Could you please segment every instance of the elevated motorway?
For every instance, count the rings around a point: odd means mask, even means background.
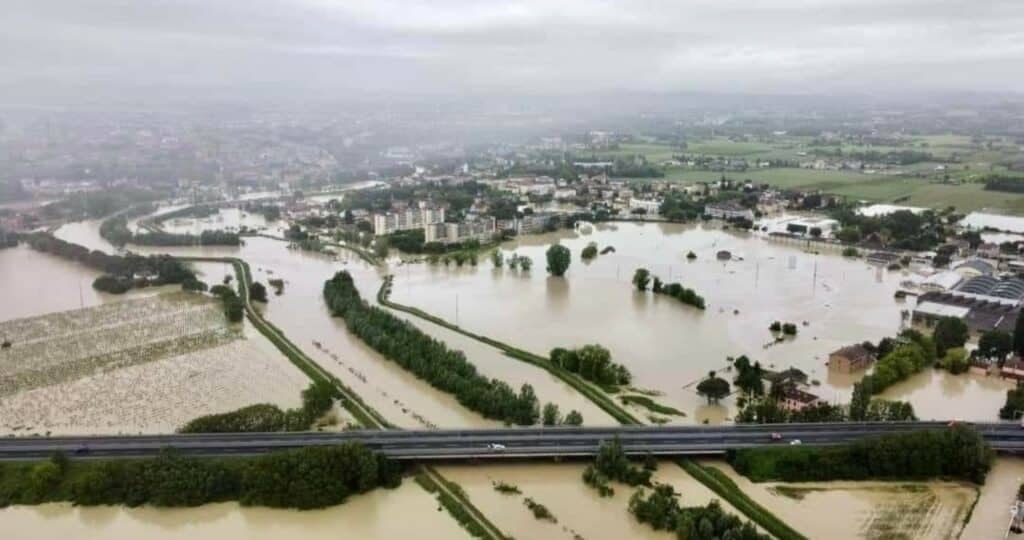
[[[24,460],[44,458],[59,450],[75,458],[132,458],[153,456],[165,449],[173,449],[183,455],[208,456],[256,455],[305,447],[332,445],[355,441],[396,460],[434,461],[471,459],[481,460],[588,457],[595,454],[601,442],[617,437],[628,455],[717,455],[733,449],[790,444],[797,440],[804,445],[836,445],[868,437],[926,429],[936,430],[949,429],[948,422],[892,422],[884,423],[783,424],[775,425],[581,427],[435,430],[363,430],[334,433],[295,432],[291,433],[180,434],[127,436],[11,437],[0,439],[0,460]],[[996,451],[1010,453],[1024,452],[1024,430],[1018,423],[979,423],[974,425]]]

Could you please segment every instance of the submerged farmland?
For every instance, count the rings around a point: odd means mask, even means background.
[[[209,298],[175,291],[116,303],[0,323],[0,336],[11,345],[0,352],[0,433],[168,432],[195,416],[265,401],[294,406],[306,381],[300,372],[275,354],[272,347],[257,335],[247,338],[241,325],[228,325],[219,303]]]

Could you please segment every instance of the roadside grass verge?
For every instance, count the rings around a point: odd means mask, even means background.
[[[440,505],[473,537],[490,540],[504,540],[508,537],[502,532],[471,504],[461,486],[446,480],[430,468],[424,465],[414,478],[417,484],[430,493],[435,495]]]
[[[618,397],[622,403],[627,405],[632,404],[645,408],[653,412],[665,415],[672,415],[686,417],[686,413],[677,409],[657,403],[649,397],[633,395],[626,395]]]
[[[689,459],[680,459],[675,462],[692,476],[772,535],[781,540],[807,540],[805,537],[742,492],[732,479],[714,467],[705,467]]]

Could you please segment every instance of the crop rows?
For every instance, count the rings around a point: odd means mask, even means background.
[[[118,309],[92,308],[69,313],[56,314],[51,318],[34,318],[31,326],[15,321],[19,333],[5,334],[14,345],[0,352],[0,398],[28,389],[69,381],[92,374],[222,345],[240,337],[240,332],[227,325],[217,304],[207,299],[199,303],[172,298],[156,299],[126,303],[143,308],[137,313]],[[22,340],[26,336],[39,336],[43,329],[48,329],[50,334],[28,341]],[[164,307],[163,311],[154,310],[153,306]]]

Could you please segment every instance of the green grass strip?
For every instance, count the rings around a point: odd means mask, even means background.
[[[645,396],[631,395],[619,396],[620,401],[625,404],[632,404],[643,407],[653,412],[668,415],[672,415],[684,417],[688,416],[684,412],[674,408],[660,404]]]
[[[460,486],[443,478],[429,467],[423,467],[421,471],[415,476],[415,480],[422,488],[436,496],[439,503],[472,537],[488,540],[504,540],[508,537],[501,533],[499,529],[474,507]]]
[[[689,459],[680,459],[675,462],[688,473],[749,518],[763,529],[780,540],[807,540],[805,536],[793,529],[769,511],[754,501],[741,490],[731,478],[721,471],[713,467],[705,467]]]

